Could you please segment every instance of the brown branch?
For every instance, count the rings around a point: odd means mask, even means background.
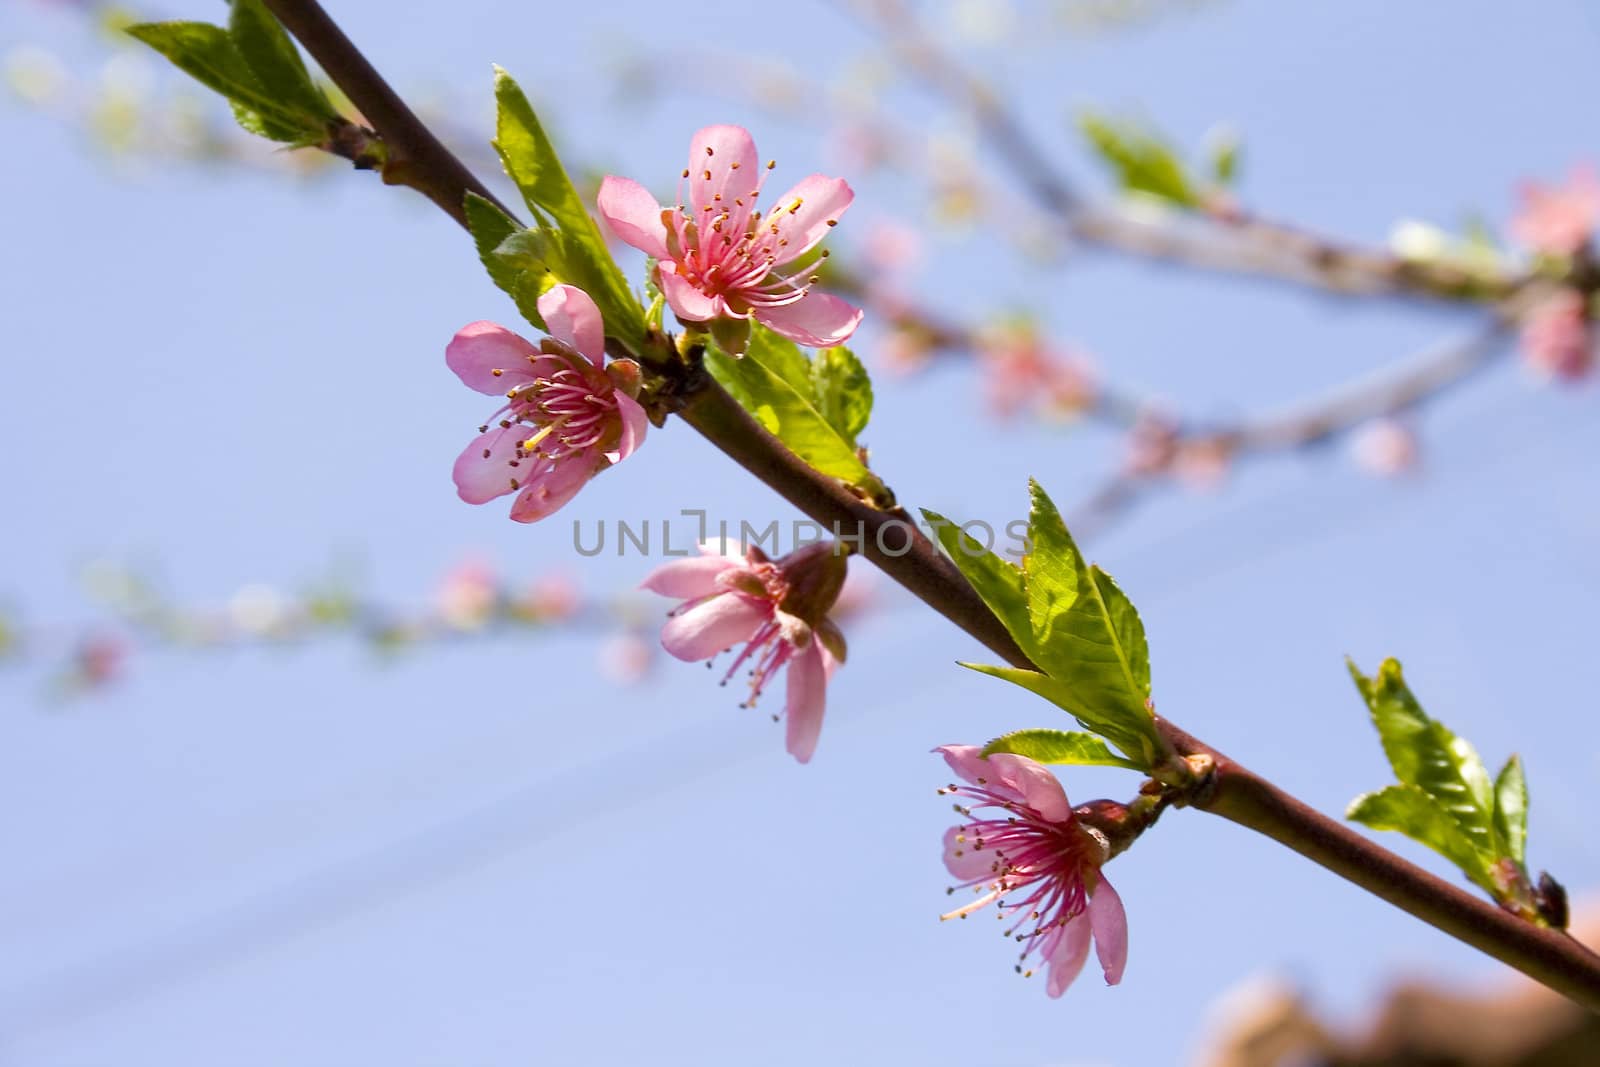
[[[379,131],[387,146],[388,160],[383,170],[385,182],[406,185],[420,191],[460,224],[466,226],[464,197],[468,190],[499,206],[499,201],[438,139],[379,74],[319,4],[264,0],[265,5],[305,46],[331,80],[343,90],[374,130]],[[360,86],[360,98],[350,91],[349,86]]]
[[[1511,965],[1590,1008],[1600,1012],[1600,958],[1562,933],[1527,923],[1395,856],[1346,826],[1325,817],[1161,719],[1162,733],[1179,753],[1212,756],[1216,766],[1209,793],[1195,797],[1195,804],[1267,835],[1416,916]],[[684,418],[717,446],[818,522],[864,532],[866,553],[892,577],[1012,665],[1028,668],[1031,663],[952,565],[923,540],[912,540],[903,554],[893,552],[900,540],[879,541],[880,530],[894,538],[907,521],[902,511],[880,511],[856,499],[834,481],[817,474],[774,439],[709,378],[699,374],[684,397]],[[467,190],[480,188],[436,140],[415,128],[417,120],[382,80],[312,0],[266,0],[334,80],[392,144],[409,146],[414,167],[435,168],[426,178],[439,203],[459,205]]]

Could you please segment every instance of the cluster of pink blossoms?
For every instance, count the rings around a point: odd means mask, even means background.
[[[645,579],[642,588],[682,601],[663,630],[662,643],[667,652],[684,661],[710,660],[735,645],[744,644],[724,675],[724,684],[748,664],[751,692],[745,706],[754,705],[771,676],[787,667],[786,749],[799,763],[808,762],[816,749],[826,705],[826,684],[847,653],[843,635],[828,616],[844,583],[848,563],[837,544],[825,542],[803,547],[773,562],[755,545],[741,555],[703,544],[700,555],[662,565]]]
[[[1128,937],[1124,906],[1101,870],[1111,851],[1104,835],[1078,820],[1058,779],[1047,768],[1024,756],[998,753],[985,758],[977,746],[948,745],[937,749],[966,785],[952,785],[940,792],[960,798],[955,809],[968,820],[945,831],[943,862],[959,883],[950,889],[975,888],[981,895],[941,918],[960,918],[993,903],[1002,916],[1016,919],[1005,932],[1023,945],[1018,971],[1028,976],[1027,957],[1036,954],[1048,968],[1047,994],[1059,997],[1080,974],[1092,941],[1107,984],[1119,984],[1126,964]],[[985,808],[996,814],[978,815]]]
[[[752,319],[801,344],[819,347],[843,343],[861,322],[862,311],[781,270],[818,245],[854,196],[845,181],[813,175],[782,196],[765,218],[756,206],[765,177],[747,131],[719,125],[698,132],[692,142],[686,202],[665,210],[636,182],[607,176],[599,194],[599,211],[618,237],[653,256],[665,299],[684,323]],[[462,499],[479,504],[515,491],[512,518],[530,523],[558,511],[597,473],[627,457],[642,443],[649,421],[636,399],[639,369],[627,359],[606,364],[603,322],[591,298],[576,287],[559,284],[537,304],[551,334],[536,346],[500,325],[478,321],[460,330],[447,349],[447,364],[469,387],[506,399],[455,463],[454,478]],[[1003,753],[986,759],[972,746],[946,746],[938,751],[968,784],[943,790],[964,800],[957,808],[969,821],[945,834],[945,864],[963,887],[979,887],[981,897],[944,917],[962,917],[991,903],[1018,920],[1008,931],[1049,966],[1048,993],[1058,997],[1081,971],[1093,941],[1108,984],[1120,981],[1127,955],[1126,921],[1119,898],[1100,871],[1111,850],[1105,836],[1077,819],[1057,778],[1032,760]],[[831,618],[848,570],[839,546],[821,542],[773,560],[754,545],[741,555],[702,546],[700,555],[665,564],[647,576],[642,588],[682,600],[662,630],[662,646],[679,660],[708,661],[742,643],[722,681],[747,667],[751,706],[778,671],[787,670],[786,747],[798,762],[810,761],[820,737],[829,678],[846,656],[845,639]],[[1002,360],[1003,406],[1046,384],[1066,407],[1093,402],[1090,381],[1031,357]],[[469,568],[451,591],[450,607],[476,619],[495,595],[484,572]]]
[[[598,212],[619,237],[655,258],[655,276],[676,316],[685,323],[754,320],[800,344],[822,348],[848,340],[863,317],[860,309],[813,288],[815,279],[783,271],[819,244],[854,198],[845,181],[813,174],[782,195],[765,214],[757,205],[771,162],[761,168],[750,133],[736,126],[711,126],[694,135],[677,207],[665,210],[636,182],[610,175],[601,183]],[[593,299],[572,285],[556,285],[537,302],[550,333],[537,346],[499,325],[479,321],[460,330],[447,348],[447,365],[470,387],[506,400],[457,459],[453,474],[460,497],[480,504],[515,491],[512,519],[531,523],[557,512],[596,474],[630,455],[644,439],[649,419],[636,399],[641,373],[630,359],[606,363],[604,325]],[[711,554],[665,565],[646,579],[645,588],[686,600],[663,630],[662,645],[680,659],[707,659],[733,644],[746,643],[728,673],[750,664],[752,704],[775,673],[788,671],[787,748],[801,763],[810,760],[821,728],[827,680],[845,655],[844,639],[828,615],[846,574],[844,557],[829,545],[800,550],[774,563],[753,547],[744,558]],[[468,574],[456,608],[475,617],[485,611],[483,582]]]

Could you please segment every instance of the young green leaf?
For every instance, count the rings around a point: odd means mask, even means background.
[[[1383,747],[1399,782],[1417,787],[1440,803],[1476,847],[1492,855],[1495,851],[1493,822],[1494,802],[1492,787],[1486,768],[1472,746],[1426,714],[1405,683],[1399,662],[1388,658],[1372,678],[1365,677],[1353,663],[1347,664],[1353,679],[1366,702]]]
[[[1394,785],[1356,798],[1347,809],[1346,817],[1376,830],[1398,831],[1440,853],[1462,870],[1470,880],[1493,895],[1499,894],[1491,874],[1492,857],[1464,832],[1459,822],[1434,797],[1413,785]]]
[[[273,15],[257,0],[231,0],[229,34],[235,46],[265,91],[299,114],[325,123],[338,118],[338,113],[321,89],[315,84],[292,40]]]
[[[1148,705],[1150,682],[1147,641],[1136,611],[1108,574],[1087,565],[1068,532],[1060,514],[1038,483],[1030,481],[1031,508],[1029,527],[1030,550],[1022,563],[1037,653],[1035,662],[1071,695],[1067,706],[1081,717],[1101,723],[1121,721],[1124,735],[1154,739],[1153,717]],[[1130,755],[1147,753],[1135,748]]]
[[[546,328],[536,306],[537,293],[521,286],[523,269],[500,257],[496,252],[509,239],[521,231],[516,222],[488,200],[469,192],[465,199],[465,210],[469,227],[482,262],[495,284],[512,298],[525,319],[540,329]]]
[[[763,426],[793,452],[819,472],[863,488],[870,493],[882,491],[882,482],[867,469],[850,443],[845,441],[816,409],[809,397],[801,395],[782,377],[752,357],[734,358],[709,348],[704,358],[706,368]]]
[[[1525,864],[1527,811],[1528,801],[1526,784],[1520,758],[1513,754],[1496,777],[1494,822],[1502,854],[1516,860],[1518,864]]]
[[[817,396],[814,388],[812,363],[796,343],[757,323],[751,322],[749,342],[743,358],[755,360],[815,407]]]
[[[854,443],[869,421],[873,403],[872,385],[867,371],[850,349],[840,346],[820,350],[811,365],[813,386],[821,413],[847,441]]]
[[[1087,729],[1108,739],[1127,756],[1136,768],[1146,770],[1154,766],[1161,748],[1148,712],[1142,721],[1117,710],[1105,715],[1098,704],[1083,699],[1082,687],[1069,685],[1043,673],[1004,666],[963,662],[962,666],[987,675],[1011,682],[1040,696],[1065,710]]]
[[[981,754],[986,757],[997,752],[1012,753],[1025,756],[1040,763],[1114,766],[1137,770],[1143,769],[1138,765],[1113,753],[1101,738],[1093,734],[1045,729],[1028,729],[1013,732],[994,739],[985,746]]]
[[[515,182],[538,223],[519,247],[504,250],[507,254],[531,257],[535,264],[519,264],[522,268],[548,272],[518,284],[542,291],[550,285],[564,282],[584,289],[600,308],[607,336],[620,340],[631,351],[638,352],[644,337],[644,312],[607,248],[597,226],[577,192],[525,95],[510,74],[496,67],[495,92],[498,108],[494,145],[510,178]]]
[[[931,509],[921,509],[921,513],[933,531],[934,538],[992,612],[1004,625],[1023,652],[1033,659],[1036,652],[1023,572],[962,531],[958,525]]]
[[[232,105],[240,125],[253,133],[281,142],[296,144],[318,141],[325,134],[323,116],[304,112],[281,98],[264,86],[228,33],[223,28],[206,23],[176,21],[129,26],[127,33],[156,50],[202,84],[226,97]]]
[[[1093,148],[1116,173],[1124,190],[1143,193],[1187,207],[1197,207],[1201,199],[1183,164],[1169,145],[1152,133],[1132,123],[1116,122],[1092,113],[1083,113],[1079,119],[1079,126]]]

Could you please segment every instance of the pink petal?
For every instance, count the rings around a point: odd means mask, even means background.
[[[723,594],[712,598],[670,619],[662,629],[662,646],[668,653],[681,660],[694,661],[708,659],[733,645],[749,640],[768,615],[768,606],[755,603],[735,594]]]
[[[1045,949],[1045,955],[1049,962],[1047,993],[1052,998],[1059,997],[1073,982],[1081,972],[1086,961],[1091,937],[1091,924],[1080,914],[1052,934],[1052,941]]]
[[[945,832],[943,860],[948,871],[961,882],[971,882],[990,879],[995,874],[996,854],[992,849],[984,850],[976,849],[974,838],[965,835],[963,827],[951,827]],[[964,836],[964,840],[956,840]]]
[[[525,425],[514,424],[509,428],[495,427],[475,437],[456,459],[452,474],[460,498],[467,503],[481,504],[513,491],[512,478],[524,483],[533,473],[537,460],[531,459],[518,460],[518,467],[511,466],[521,443],[534,431]]]
[[[721,300],[707,295],[679,274],[662,269],[660,276],[660,283],[663,295],[676,316],[683,322],[701,322],[720,317],[724,314],[725,308]]]
[[[964,780],[973,785],[986,785],[996,780],[996,773],[981,756],[982,747],[969,745],[944,745],[933,750],[942,755],[952,770]]]
[[[602,366],[604,359],[604,328],[600,312],[588,294],[575,286],[559,284],[546,291],[537,302],[538,311],[545,321],[551,336],[570,345],[593,362],[596,367]]]
[[[718,125],[701,129],[692,138],[688,166],[689,201],[693,208],[693,218],[698,225],[707,215],[704,208],[711,207],[713,214],[725,208],[732,211],[736,197],[748,200],[748,193],[757,188],[762,174],[753,140],[747,130],[740,126]]]
[[[780,245],[776,264],[781,266],[799,257],[819,243],[828,233],[853,200],[853,190],[843,179],[814,174],[804,179],[781,197],[773,201],[766,223],[778,225],[780,238],[788,243]],[[798,210],[790,210],[798,202]]]
[[[988,757],[988,762],[1000,779],[1020,793],[1027,804],[1049,822],[1066,822],[1072,817],[1071,807],[1058,778],[1045,767],[1027,757],[1008,753],[996,753]]]
[[[534,374],[528,360],[539,355],[538,351],[530,342],[513,332],[492,322],[478,321],[461,328],[447,346],[446,355],[447,364],[469,388],[491,395],[503,395],[514,386],[533,380]]]
[[[666,231],[661,216],[661,207],[650,193],[635,180],[607,175],[601,183],[597,198],[597,207],[604,221],[621,240],[657,259],[667,259],[670,255],[666,245]]]
[[[801,299],[791,304],[776,307],[756,308],[752,313],[759,322],[799,344],[814,347],[830,347],[844,343],[854,332],[864,317],[862,310],[833,295],[812,290]]]
[[[786,750],[801,764],[807,763],[814,753],[823,723],[826,701],[827,674],[819,642],[814,641],[791,658],[787,667],[786,736]]]
[[[513,505],[510,517],[516,521],[526,523],[536,522],[556,512],[574,497],[592,477],[595,468],[587,455],[579,454],[557,463],[547,463],[526,483]]]
[[[1088,908],[1088,919],[1093,931],[1097,955],[1108,986],[1120,983],[1126,964],[1128,948],[1128,934],[1125,912],[1119,896],[1102,874],[1097,885],[1093,890]]]
[[[648,417],[641,405],[634,399],[617,390],[613,395],[616,401],[621,423],[621,435],[616,450],[605,454],[613,464],[629,457],[642,443],[649,425]]]
[[[724,591],[716,579],[719,574],[739,564],[723,555],[704,555],[681,559],[665,564],[651,572],[640,585],[641,589],[682,600],[692,600]]]

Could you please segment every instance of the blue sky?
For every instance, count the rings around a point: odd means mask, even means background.
[[[43,705],[29,671],[0,676],[0,1064],[880,1062],[1117,1065],[1183,1062],[1217,996],[1247,977],[1276,974],[1349,1017],[1402,974],[1492,982],[1499,966],[1243,829],[1180,811],[1109,869],[1130,913],[1132,957],[1120,988],[1087,976],[1059,1002],[1012,975],[1010,945],[974,923],[943,926],[941,765],[928,748],[1061,721],[1052,709],[953,665],[976,652],[969,638],[895,598],[854,631],[815,762],[795,766],[767,715],[742,711],[699,667],[663,665],[644,688],[620,688],[595,672],[589,634],[457,646],[380,669],[355,647],[150,659],[118,690],[64,712]],[[76,570],[91,558],[156,559],[180,597],[217,601],[248,580],[291,586],[346,550],[387,597],[418,600],[463,552],[482,552],[516,575],[568,567],[596,592],[635,585],[651,560],[576,557],[564,521],[528,528],[454,499],[448,467],[484,409],[444,368],[443,343],[467,320],[514,317],[453,224],[418,199],[357,174],[298,184],[280,174],[109,164],[77,133],[7,102],[0,273],[11,311],[0,429],[10,498],[0,594],[42,621],[85,618]],[[1538,388],[1509,359],[1424,414],[1425,468],[1403,484],[1373,482],[1336,453],[1251,466],[1220,493],[1166,495],[1089,546],[1140,606],[1151,637],[1157,706],[1183,726],[1332,813],[1388,774],[1340,660],[1399,656],[1425,704],[1496,762],[1520,750],[1532,784],[1530,858],[1581,892],[1600,884],[1584,803],[1600,770],[1592,716],[1600,665],[1592,654],[1597,537],[1594,391]],[[1069,136],[1071,108],[1092,105],[1145,115],[1187,145],[1224,119],[1247,136],[1243,197],[1265,214],[1375,242],[1401,217],[1505,219],[1516,183],[1592,156],[1600,20],[1585,6],[1306,4],[1238,0],[1094,39],[1032,32],[1013,48],[964,51],[1025,103],[1025,121],[1086,184],[1100,180]],[[708,47],[781,58],[828,81],[852,69],[872,42],[829,5],[766,16],[745,4],[565,6],[466,2],[391,14],[391,5],[341,0],[331,10],[398,85],[448,91],[464,125],[487,129],[491,61],[517,72],[574,158],[667,186],[695,127],[743,122],[791,177],[835,167],[823,130],[776,120],[720,81]],[[1340,300],[1086,253],[1047,267],[1019,265],[980,233],[941,240],[919,279],[928,299],[961,313],[1026,307],[1094,353],[1108,373],[1211,416],[1287,405],[1473,327],[1460,311]],[[971,368],[952,366],[909,381],[883,376],[868,442],[901,499],[952,515],[1015,516],[1032,474],[1064,501],[1092,487],[1117,446],[1096,431],[988,423]],[[569,509],[582,520],[672,515],[685,506],[764,521],[792,513],[683,427],[670,425]],[[41,42],[92,79],[104,50],[49,4],[0,8],[0,48]],[[649,50],[683,77],[683,91],[621,101],[606,79],[628,49]],[[917,218],[922,200],[905,178],[866,177],[839,240],[875,217]],[[1085,771],[1065,778],[1074,799],[1131,794],[1131,776]],[[934,134],[960,130],[919,95],[894,90],[893,106]],[[215,18],[219,5],[168,1],[151,14]]]

